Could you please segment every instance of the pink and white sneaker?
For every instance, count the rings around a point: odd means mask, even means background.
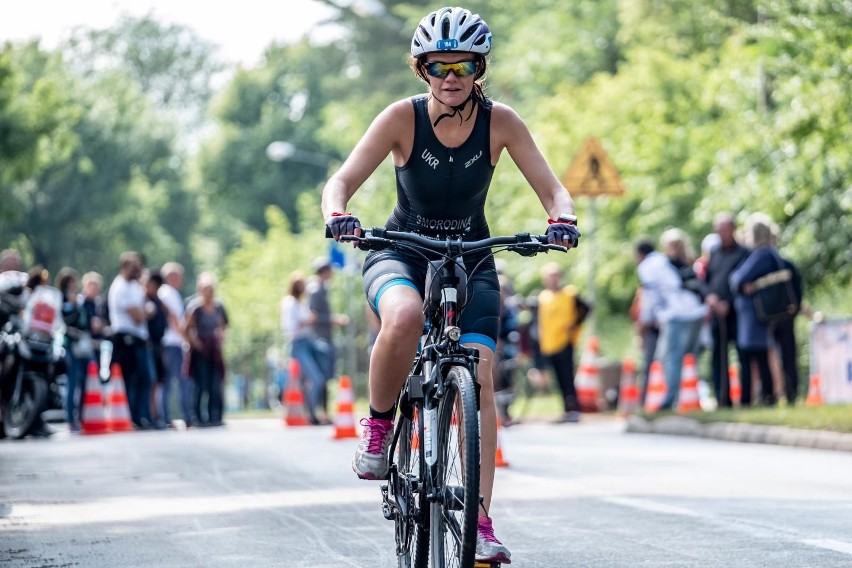
[[[478,518],[477,540],[475,557],[477,562],[498,562],[504,564],[511,564],[511,555],[508,549],[498,540],[494,534],[491,518],[480,515]]]
[[[359,423],[364,427],[361,439],[351,466],[359,478],[371,480],[386,479],[389,468],[388,449],[393,436],[393,421],[371,418],[364,418]]]

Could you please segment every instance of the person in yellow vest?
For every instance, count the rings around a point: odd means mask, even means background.
[[[549,262],[542,267],[541,274],[544,289],[538,294],[538,317],[540,350],[545,361],[552,368],[563,399],[564,413],[556,422],[579,422],[580,412],[575,385],[574,350],[582,331],[582,323],[589,311],[589,306],[580,298],[576,287],[572,285],[562,285],[563,269],[557,262]]]

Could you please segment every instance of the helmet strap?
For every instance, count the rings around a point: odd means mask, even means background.
[[[467,98],[462,103],[450,107],[453,111],[450,113],[442,113],[433,123],[433,127],[436,127],[441,120],[448,117],[452,117],[458,115],[460,120],[460,124],[470,119],[475,107],[475,101],[471,106],[470,110],[466,118],[462,117],[461,112],[465,107],[474,97],[474,93],[475,89],[471,89],[471,91]],[[434,97],[438,102],[445,106],[451,106],[441,101],[430,89],[430,96]]]

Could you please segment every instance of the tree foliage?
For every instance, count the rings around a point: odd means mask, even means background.
[[[291,271],[308,265],[325,246],[317,202],[325,178],[346,156],[377,113],[389,103],[426,90],[406,65],[414,25],[435,5],[424,0],[320,0],[335,9],[342,37],[324,46],[305,39],[285,45],[271,43],[257,66],[236,69],[214,98],[210,85],[219,68],[213,47],[182,27],[163,24],[151,17],[124,19],[112,30],[80,30],[65,49],[49,53],[34,43],[3,46],[0,62],[0,238],[49,263],[103,266],[122,248],[138,248],[156,258],[174,257],[221,272],[223,293],[235,306],[231,353],[272,340],[278,317],[272,315]],[[594,273],[599,314],[624,312],[636,284],[631,243],[675,225],[686,230],[697,245],[718,211],[732,211],[742,220],[756,209],[766,212],[781,226],[781,250],[801,266],[809,295],[847,289],[852,279],[852,27],[852,4],[842,0],[576,0],[472,0],[466,5],[487,19],[495,36],[486,92],[518,110],[559,177],[587,137],[595,135],[620,171],[627,194],[595,202],[577,197],[584,244],[564,259],[572,279],[583,288]],[[545,212],[508,156],[501,157],[486,209],[493,232],[542,231]],[[395,200],[392,163],[385,162],[349,204],[369,224],[383,223]],[[506,258],[509,272],[524,291],[538,286],[535,268],[546,259]],[[296,150],[282,162],[271,161],[265,152],[272,141],[288,142]]]

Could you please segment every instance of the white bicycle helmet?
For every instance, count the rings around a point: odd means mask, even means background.
[[[422,19],[415,30],[411,45],[411,55],[415,57],[432,52],[471,52],[484,55],[490,53],[492,35],[487,25],[478,14],[472,14],[469,10],[458,7],[444,7],[429,14]]]

